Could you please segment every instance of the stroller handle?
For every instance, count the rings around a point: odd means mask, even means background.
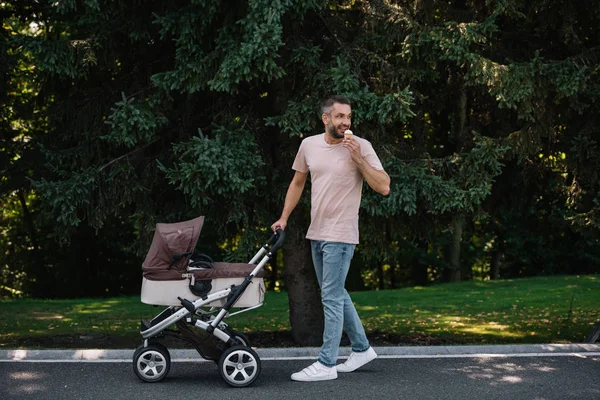
[[[281,247],[283,243],[285,238],[285,234],[283,230],[279,228],[277,228],[275,232],[271,237],[267,243],[269,245],[275,243],[271,249],[269,251],[273,254]]]

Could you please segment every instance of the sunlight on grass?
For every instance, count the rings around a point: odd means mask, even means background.
[[[34,319],[39,320],[61,320],[65,318],[64,316],[60,315],[54,315],[52,316],[45,316],[33,317]]]
[[[509,331],[510,326],[505,325],[501,325],[493,322],[491,323],[471,325],[466,327],[459,329],[459,331],[478,335],[490,335],[513,338],[521,338],[527,335],[523,333],[518,333]]]
[[[600,289],[599,276],[557,276],[508,280],[447,283],[424,287],[361,292],[352,292],[351,296],[368,335],[376,332],[413,337],[443,338],[464,343],[510,343],[581,342],[589,331],[600,319],[598,304]],[[163,309],[140,303],[139,295],[108,299],[40,300],[32,299],[0,301],[0,347],[9,346],[26,337],[53,337],[57,335],[109,334],[134,336],[139,334],[140,318],[153,318]],[[270,332],[290,330],[289,298],[286,292],[268,292],[265,296],[265,305],[258,309],[229,318],[225,321],[241,332]]]
[[[76,312],[79,314],[93,314],[104,313],[108,313],[111,311],[107,309],[83,309]]]
[[[355,307],[357,310],[366,311],[375,311],[379,308],[376,306],[361,306],[355,305]]]
[[[74,311],[78,314],[102,314],[113,313],[115,309],[120,309],[121,305],[120,300],[111,299],[105,301],[79,304],[74,307]]]

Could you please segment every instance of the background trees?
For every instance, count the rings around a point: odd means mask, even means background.
[[[320,132],[318,103],[330,93],[346,94],[353,100],[354,131],[372,142],[392,179],[392,193],[386,199],[366,190],[361,211],[361,243],[348,284],[352,288],[385,288],[442,281],[527,276],[541,274],[599,272],[598,112],[599,9],[589,2],[493,0],[483,1],[227,1],[206,0],[163,2],[121,1],[5,2],[0,6],[3,20],[0,46],[2,155],[0,260],[2,295],[63,297],[136,293],[139,285],[139,263],[149,243],[155,223],[207,215],[201,246],[216,257],[243,260],[268,236],[267,227],[278,217],[292,172],[290,167],[301,138]],[[320,336],[319,303],[309,253],[303,235],[308,222],[307,196],[294,213],[283,254],[270,273],[271,284],[289,292],[292,324],[297,341],[315,342]]]

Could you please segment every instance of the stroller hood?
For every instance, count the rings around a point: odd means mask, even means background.
[[[185,273],[188,260],[193,252],[199,237],[204,221],[204,215],[188,221],[171,224],[161,223],[156,224],[156,230],[150,248],[142,265],[143,276],[148,279],[153,280],[177,280],[184,279],[181,275]]]

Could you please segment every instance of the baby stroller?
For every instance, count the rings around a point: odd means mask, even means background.
[[[260,307],[264,299],[263,267],[273,256],[284,240],[284,232],[279,228],[247,264],[215,262],[208,256],[194,252],[205,217],[199,217],[192,220],[170,224],[157,224],[151,247],[142,265],[143,275],[141,298],[143,303],[168,307],[151,320],[141,319],[141,333],[144,342],[136,349],[133,356],[134,373],[144,382],[159,382],[169,373],[171,361],[169,351],[158,339],[167,336],[183,340],[193,345],[202,357],[216,362],[222,377],[229,385],[242,388],[253,383],[262,371],[259,357],[249,345],[248,339],[244,334],[237,332],[224,322],[225,318]],[[240,310],[231,313],[233,307]]]

